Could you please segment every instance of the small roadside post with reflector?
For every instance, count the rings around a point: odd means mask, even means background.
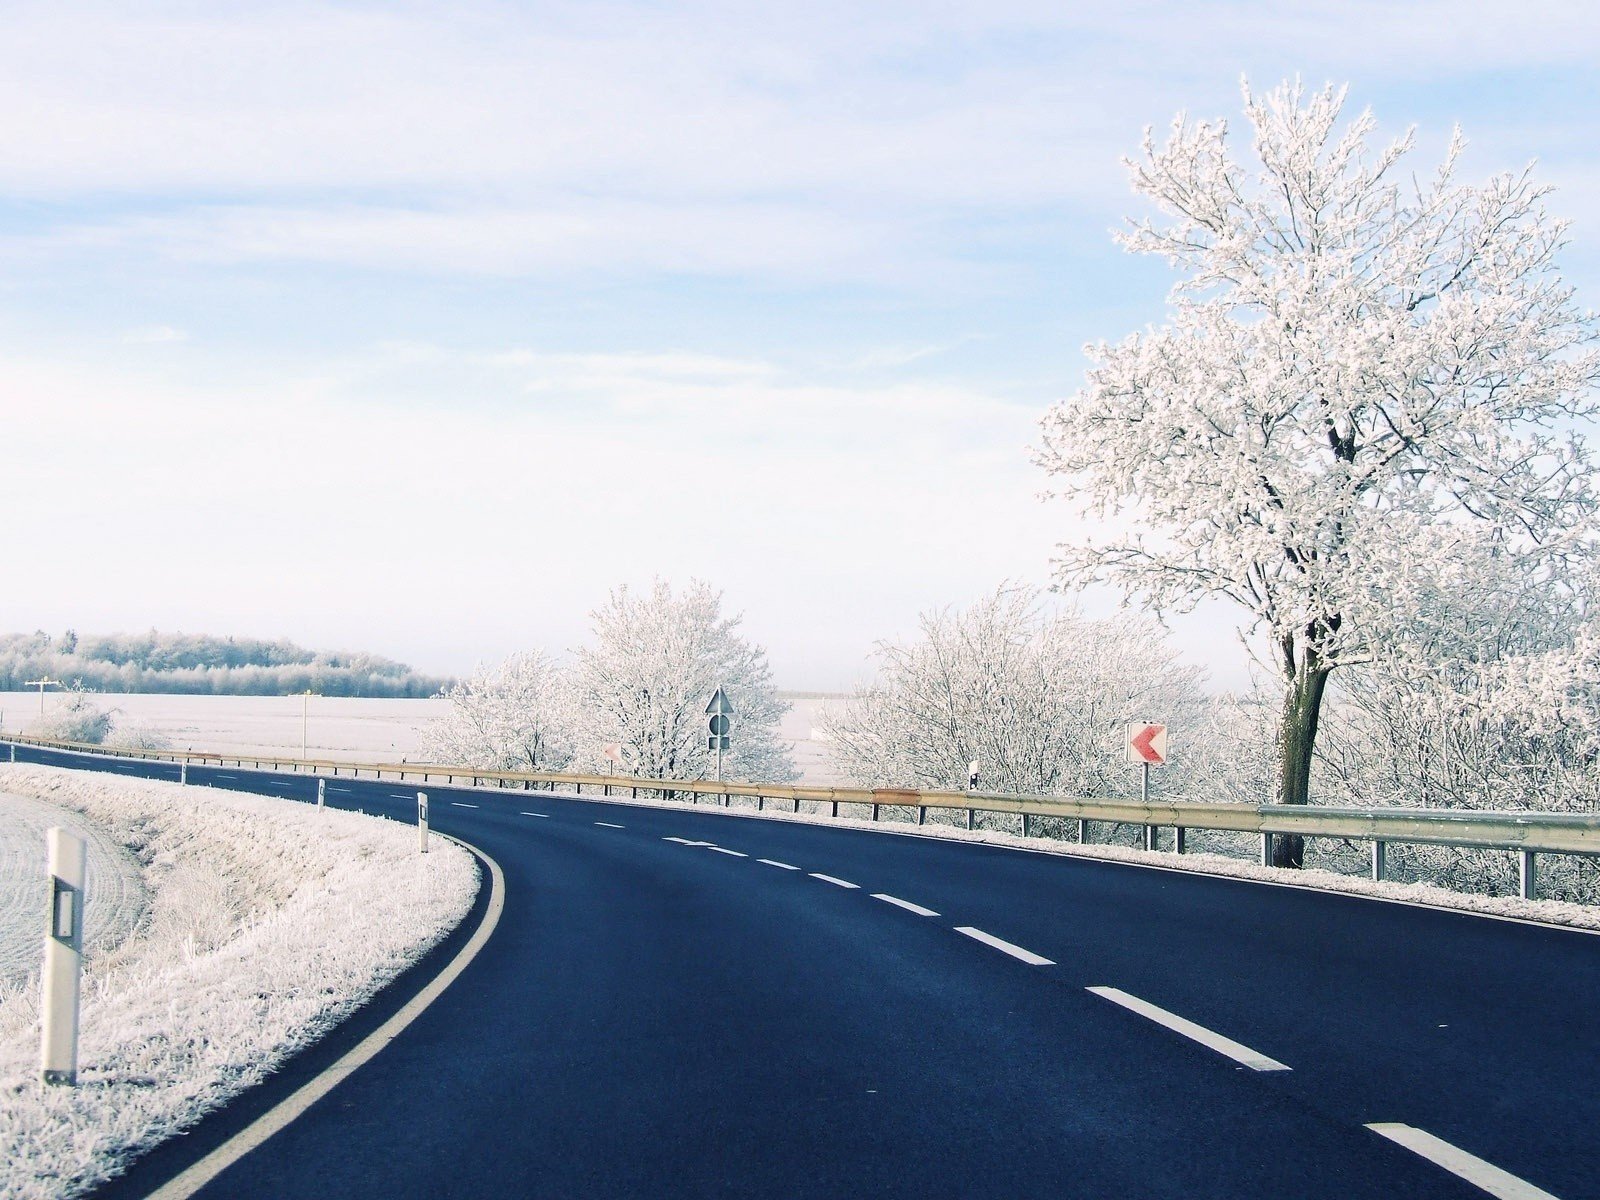
[[[418,791],[417,796],[417,802],[419,837],[419,853],[424,854],[428,853],[429,822],[428,817],[428,797],[426,792]]]
[[[86,890],[86,840],[59,826],[47,830],[47,868],[50,884],[41,997],[41,1071],[44,1084],[75,1086],[77,1081],[83,912]]]
[[[317,808],[319,813],[325,812],[325,800],[326,780],[319,778],[317,782]]]
[[[1167,729],[1165,725],[1146,722],[1131,722],[1127,730],[1127,749],[1129,761],[1141,766],[1141,799],[1144,804],[1149,804],[1150,766],[1165,766],[1167,761]],[[1153,851],[1156,847],[1156,825],[1145,825],[1145,849]],[[1179,852],[1181,852],[1182,830],[1177,832]]]
[[[731,748],[731,716],[734,710],[723,689],[719,686],[705,709],[708,716],[708,748],[716,751],[716,779],[720,783],[723,773],[723,753]]]

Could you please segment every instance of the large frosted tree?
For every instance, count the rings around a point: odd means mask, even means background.
[[[722,615],[720,594],[696,580],[676,596],[666,582],[657,579],[649,591],[639,595],[622,586],[612,591],[607,603],[593,613],[593,641],[577,652],[575,679],[585,753],[591,766],[603,766],[598,749],[608,743],[618,743],[628,772],[664,779],[711,778],[716,754],[708,749],[705,707],[717,688],[723,688],[733,705],[731,748],[723,763],[726,777],[757,781],[786,782],[796,777],[789,745],[779,737],[779,723],[787,707],[777,696],[764,650],[739,635],[740,618]]]
[[[1085,386],[1046,415],[1040,461],[1085,515],[1104,518],[1105,535],[1062,546],[1058,569],[1069,582],[1110,581],[1158,609],[1187,607],[1206,597],[1227,597],[1245,610],[1283,683],[1277,801],[1306,804],[1313,751],[1328,678],[1341,665],[1369,660],[1451,553],[1450,527],[1475,526],[1515,555],[1545,554],[1554,568],[1585,549],[1594,503],[1582,427],[1596,412],[1592,390],[1600,374],[1593,318],[1578,308],[1555,266],[1567,226],[1545,212],[1546,190],[1525,169],[1470,186],[1455,177],[1463,139],[1454,135],[1440,167],[1424,176],[1411,173],[1412,135],[1373,151],[1370,112],[1342,124],[1344,91],[1283,85],[1261,99],[1244,91],[1252,145],[1237,155],[1226,124],[1178,118],[1163,146],[1147,133],[1141,156],[1129,162],[1134,189],[1159,211],[1119,237],[1130,252],[1163,256],[1180,274],[1163,325],[1093,348]],[[1280,866],[1301,863],[1299,839],[1280,838],[1274,854]]]

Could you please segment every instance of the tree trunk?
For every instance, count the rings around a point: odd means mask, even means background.
[[[1309,782],[1314,746],[1327,679],[1330,671],[1313,651],[1308,650],[1297,664],[1286,693],[1279,738],[1279,773],[1277,803],[1287,805],[1306,805],[1309,799]],[[1304,862],[1304,838],[1294,835],[1276,835],[1273,840],[1272,865],[1280,867],[1301,868]]]

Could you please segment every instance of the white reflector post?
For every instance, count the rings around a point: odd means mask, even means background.
[[[319,812],[323,812],[325,809],[326,780],[319,778],[317,782],[317,807]]]
[[[429,834],[428,817],[428,798],[425,792],[417,792],[419,841],[419,852],[424,854],[428,853],[428,838]]]
[[[52,827],[47,832],[49,892],[42,987],[41,1071],[44,1083],[75,1086],[77,1079],[83,915],[86,892],[86,842],[62,827]]]

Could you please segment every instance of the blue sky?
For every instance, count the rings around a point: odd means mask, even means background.
[[[0,33],[0,404],[9,469],[0,483],[13,584],[0,601],[4,628],[161,628],[287,636],[318,645],[359,646],[451,672],[523,647],[570,648],[612,584],[699,575],[722,587],[789,687],[838,688],[858,678],[873,640],[911,631],[919,610],[968,601],[1003,579],[1046,582],[1052,544],[1073,533],[1028,457],[1038,417],[1081,378],[1083,344],[1160,321],[1168,274],[1113,247],[1109,230],[1137,209],[1118,159],[1178,112],[1237,117],[1240,75],[1262,90],[1288,76],[1351,84],[1351,108],[1373,107],[1385,135],[1419,127],[1418,170],[1431,168],[1453,122],[1467,132],[1471,180],[1536,159],[1573,231],[1564,266],[1590,306],[1600,284],[1600,16],[1586,3],[1429,4],[515,4],[6,6]],[[1235,683],[1245,660],[1223,609],[1175,624],[1183,651]]]

